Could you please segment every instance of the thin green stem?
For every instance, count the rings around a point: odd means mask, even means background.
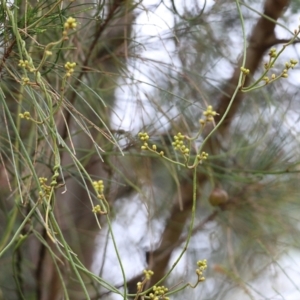
[[[39,204],[38,201],[32,208],[26,216],[23,221],[18,228],[10,241],[0,252],[0,257],[10,248],[19,237],[23,228],[29,220],[31,216],[32,216],[35,211],[35,210]]]

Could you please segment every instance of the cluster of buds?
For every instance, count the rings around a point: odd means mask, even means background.
[[[151,278],[154,274],[155,273],[151,270],[144,270],[143,272],[145,276],[146,281],[147,280],[150,280]]]
[[[69,17],[64,24],[64,28],[63,35],[66,39],[67,37],[68,30],[72,29],[76,29],[77,25],[76,19],[72,17]]]
[[[66,71],[67,71],[66,76],[66,77],[70,77],[74,71],[75,66],[76,68],[76,64],[75,62],[71,63],[72,62],[67,62],[64,67],[65,67]]]
[[[175,150],[179,150],[183,155],[188,156],[190,151],[186,146],[184,143],[185,136],[183,135],[179,132],[178,134],[174,136],[174,142],[172,142],[172,144]]]
[[[137,292],[139,293],[143,291],[143,288],[146,282],[150,280],[154,273],[152,270],[144,270],[143,272],[145,276],[144,280],[142,282],[138,282],[137,285]]]
[[[148,133],[144,132],[140,132],[138,135],[140,140],[144,143],[143,144],[141,147],[142,150],[148,150],[153,151],[160,155],[162,157],[164,156],[164,152],[162,151],[158,152],[157,149],[157,147],[154,143],[151,148],[149,146],[147,142],[148,141],[150,137],[149,137]]]
[[[31,121],[37,124],[41,124],[44,122],[42,121],[38,121],[32,118],[30,114],[30,112],[26,111],[23,113],[19,113],[19,117],[22,119],[30,120]]]
[[[297,65],[298,61],[294,59],[290,59],[290,61],[285,63],[285,68],[282,73],[281,76],[281,77],[286,78],[288,77],[288,70],[291,69],[292,69]]]
[[[213,111],[213,109],[211,105],[209,105],[206,110],[207,111],[204,111],[203,115],[205,116],[205,120],[201,119],[200,119],[199,123],[203,126],[208,122],[212,122],[213,121],[215,116],[219,114],[215,111]]]
[[[94,181],[93,184],[94,190],[95,188],[96,193],[102,195],[104,191],[104,185],[103,180],[98,180],[100,181]]]
[[[103,211],[100,206],[101,205],[97,205],[93,207],[92,211],[93,213],[103,215],[108,213],[104,211]]]
[[[242,67],[240,68],[241,72],[245,75],[248,75],[250,72],[250,70],[246,68]]]
[[[67,30],[72,29],[76,29],[77,26],[76,19],[72,17],[69,17],[64,24],[64,29]]]
[[[199,260],[197,263],[198,268],[196,269],[196,273],[198,276],[198,282],[201,282],[205,280],[205,276],[204,278],[203,273],[207,268],[207,260],[205,259],[203,260]]]
[[[143,146],[141,148],[142,150],[146,150],[148,146],[147,140],[148,142],[149,138],[149,137],[148,133],[144,132],[140,132],[138,135],[140,140],[143,142]]]
[[[272,74],[270,78],[268,76],[264,76],[263,78],[263,82],[264,80],[267,85],[270,81],[273,81],[281,77],[283,78],[287,78],[288,76],[288,70],[291,69],[292,69],[297,65],[298,61],[294,59],[290,59],[290,61],[285,63],[285,67],[281,74],[278,76],[275,75],[277,74]],[[268,64],[265,64],[266,69],[268,66]]]
[[[168,292],[168,288],[167,288],[163,286],[153,286],[153,292],[155,293],[150,293],[149,296],[150,299],[153,300],[169,300],[169,297],[167,297],[164,295]]]
[[[267,84],[282,77],[283,78],[287,78],[288,76],[288,70],[295,67],[298,62],[298,61],[294,59],[290,59],[290,61],[285,63],[285,67],[281,73],[282,74],[277,75],[273,73],[270,77],[266,76],[265,76],[261,79]],[[268,63],[265,63],[264,66],[265,69],[268,70],[273,67],[274,62],[278,55],[278,54],[275,48],[271,48],[268,54],[270,58]]]
[[[99,180],[97,181],[93,181],[93,183],[92,184],[96,192],[97,196],[97,198],[101,200],[105,199],[104,194],[104,185],[103,180]],[[107,214],[107,212],[102,210],[100,206],[101,205],[95,205],[92,210],[93,213],[98,214],[104,215],[102,214]]]
[[[46,197],[50,196],[51,190],[51,186],[50,186],[46,184],[47,180],[48,179],[44,177],[40,177],[39,180],[42,190],[42,191],[39,192],[39,196],[42,197]]]
[[[57,187],[57,178],[59,175],[59,171],[58,173],[59,167],[59,165],[55,165],[53,168],[53,172],[54,172],[53,176],[51,177],[51,181],[50,185],[47,185],[47,183],[48,179],[44,177],[40,177],[39,180],[41,187],[42,190],[39,193],[40,198],[45,197],[49,197],[51,193],[51,190],[55,187]]]
[[[275,48],[271,48],[268,54],[269,56],[269,62],[264,63],[264,67],[267,71],[268,70],[273,67],[274,61],[274,60],[277,56],[278,55],[276,50]],[[266,82],[266,79],[262,79],[265,80]],[[273,62],[272,60],[273,58]]]
[[[287,69],[292,68],[293,69],[298,63],[298,61],[294,59],[290,59],[290,62],[287,62],[285,65],[285,66]]]
[[[31,72],[35,71],[33,70],[35,69],[31,67],[29,61],[27,60],[19,60],[19,62],[18,66],[22,67],[22,68],[26,69]]]
[[[190,153],[190,147],[186,146],[184,141],[185,139],[192,140],[193,140],[179,132],[179,133],[174,136],[174,141],[173,139],[172,145],[174,148],[174,150],[180,151],[184,158],[187,164],[188,160]],[[177,163],[177,161],[173,161],[173,160],[168,158],[164,156],[164,151],[159,151],[158,152],[157,147],[154,143],[152,146],[148,144],[149,137],[148,133],[144,132],[140,132],[138,135],[140,140],[144,143],[141,147],[142,150],[147,150],[151,152],[153,152],[167,159],[172,162]],[[213,118],[217,113],[213,111],[211,106],[209,106],[205,112],[206,119],[204,123],[211,121]],[[208,158],[208,154],[206,152],[202,152],[202,153],[197,155],[197,161],[198,159],[197,165]]]
[[[286,78],[288,77],[288,74],[287,69],[284,69],[281,75],[281,77]],[[272,75],[274,75],[273,73]],[[272,79],[273,79],[273,78],[272,77]],[[274,79],[275,79],[275,78],[274,77]]]
[[[202,163],[202,161],[207,159],[208,157],[208,153],[207,153],[203,151],[202,153],[197,155],[197,158],[200,164]]]
[[[276,75],[273,73],[271,76],[271,78],[267,77],[269,76],[264,76],[262,80],[265,81],[266,85],[267,84],[271,81],[275,80],[276,79]],[[287,78],[287,73],[286,76]]]
[[[22,120],[23,119],[30,120],[31,119],[30,112],[26,111],[24,113],[20,113],[19,116]]]
[[[28,85],[30,83],[30,79],[29,78],[24,76],[24,77],[21,78],[21,84],[24,85]]]
[[[276,48],[271,48],[268,54],[269,54],[270,58],[274,58],[278,55],[277,54]]]

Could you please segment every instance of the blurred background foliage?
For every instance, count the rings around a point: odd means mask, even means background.
[[[138,132],[146,132],[150,135],[149,145],[155,144],[168,157],[182,162],[179,152],[175,152],[172,146],[173,136],[179,132],[194,137],[200,129],[199,120],[209,104],[218,112],[224,112],[238,83],[233,77],[239,72],[244,45],[254,48],[261,46],[265,53],[262,59],[258,56],[257,67],[250,72],[248,84],[264,72],[263,64],[269,60],[268,49],[273,45],[278,51],[292,38],[300,23],[298,19],[299,3],[295,0],[288,7],[288,1],[204,1],[80,1],[17,1],[13,2],[2,1],[0,11],[1,36],[0,89],[1,104],[0,115],[0,299],[143,299],[137,296],[137,282],[143,280],[143,269],[152,269],[154,274],[144,287],[148,289],[167,274],[163,284],[170,289],[170,299],[298,299],[299,295],[299,194],[299,66],[289,71],[289,76],[247,93],[238,93],[231,112],[204,146],[210,158],[197,166],[197,202],[193,201],[193,176],[191,170],[170,162],[149,151],[142,151]],[[267,48],[259,38],[253,46],[253,28],[273,10],[283,17],[274,20],[277,40]],[[290,59],[299,59],[298,37],[278,58],[272,72],[279,74]],[[197,282],[196,261],[207,259],[206,280],[193,289],[189,286],[177,292],[180,287]],[[222,119],[223,113],[206,127],[192,146],[191,156],[195,154],[211,130]],[[92,185],[93,180],[104,180],[104,196],[99,198]],[[227,196],[220,205],[212,206],[211,196],[218,191]],[[64,36],[65,22],[72,16],[78,24]],[[52,194],[40,196],[45,189],[38,177],[46,177]],[[77,62],[73,74],[66,77],[66,62]],[[28,60],[30,68],[20,68],[20,60]],[[31,120],[19,118],[26,111],[30,112]],[[104,213],[93,213],[97,204]]]

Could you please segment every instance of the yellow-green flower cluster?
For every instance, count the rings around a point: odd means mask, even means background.
[[[281,77],[286,78],[288,77],[288,73],[286,69],[284,69],[282,75],[281,73]]]
[[[250,72],[250,70],[246,68],[242,67],[240,68],[241,72],[245,75],[248,75]]]
[[[269,83],[270,80],[268,76],[264,76],[263,79],[266,83],[266,84]]]
[[[76,68],[76,64],[75,62],[71,63],[72,62],[67,62],[64,67],[65,67],[66,71],[67,71],[66,76],[69,77],[71,76],[74,71],[75,66]]]
[[[149,296],[150,299],[155,300],[169,300],[170,298],[165,296],[165,295],[168,291],[168,288],[167,288],[163,286],[153,286],[153,292],[155,293],[150,293]]]
[[[290,62],[287,62],[285,65],[285,66],[287,69],[292,68],[293,69],[298,63],[298,61],[294,59],[290,59]]]
[[[142,282],[138,282],[137,285],[137,291],[138,293],[142,292],[144,286],[146,282],[150,280],[154,273],[152,270],[144,270],[143,272],[145,276],[144,280]]]
[[[67,30],[72,29],[76,29],[77,26],[76,19],[72,17],[69,17],[64,24],[64,29]]]
[[[288,70],[291,69],[292,69],[297,65],[298,61],[294,59],[290,59],[290,61],[285,63],[285,68],[282,73],[281,76],[281,77],[286,78],[288,77]]]
[[[64,24],[63,39],[68,39],[67,35],[69,30],[72,29],[76,29],[77,25],[76,19],[72,17],[69,17]]]
[[[174,136],[174,142],[172,142],[172,144],[175,150],[179,150],[182,154],[188,156],[190,151],[186,146],[184,143],[185,136],[183,135],[179,132],[178,134]]]
[[[19,60],[19,62],[18,66],[19,66],[30,71],[31,72],[35,71],[33,70],[35,69],[31,67],[29,61],[27,60]]]
[[[143,283],[142,282],[138,282],[137,285],[137,292],[140,293],[143,289]]]
[[[144,132],[140,132],[138,135],[140,140],[143,142],[144,142],[142,146],[141,147],[142,150],[146,150],[148,146],[148,145],[147,141],[149,140],[149,136],[148,133]],[[156,145],[154,150],[153,148],[154,151],[156,151]]]
[[[264,76],[262,80],[267,84],[275,80],[276,80],[281,77],[284,78],[288,78],[288,70],[291,69],[292,69],[297,65],[298,61],[294,59],[290,59],[290,61],[285,63],[285,67],[282,72],[282,73],[277,76],[273,73],[270,78],[268,76]],[[267,64],[265,64],[265,67],[266,69],[270,66]],[[270,53],[269,54],[270,56]]]
[[[198,268],[196,269],[196,273],[198,276],[198,281],[200,282],[205,280],[205,276],[204,278],[203,273],[207,268],[207,260],[205,259],[203,260],[199,260],[197,263]]]
[[[99,214],[102,215],[107,213],[101,209],[100,205],[97,205],[93,207],[92,212],[96,214]]]
[[[148,141],[150,137],[149,137],[148,133],[144,132],[140,132],[138,135],[140,140],[144,143],[143,144],[141,147],[142,150],[147,150],[156,152],[156,153],[162,157],[164,156],[164,152],[162,151],[158,152],[157,149],[157,147],[154,143],[151,148],[149,146],[147,142]]]
[[[21,83],[22,85],[26,85],[30,83],[30,79],[29,78],[24,76],[24,77],[21,78]]]
[[[29,68],[29,64],[28,60],[19,60],[19,62],[18,66],[25,68]]]
[[[94,212],[92,213],[101,213],[101,210],[100,205],[95,205],[97,206],[94,206],[92,211]]]
[[[140,132],[138,135],[141,141],[148,141],[149,140],[149,136],[148,133],[144,132]]]
[[[26,111],[24,113],[20,113],[19,116],[22,120],[23,119],[30,120],[31,119],[30,112]]]
[[[213,109],[211,105],[209,105],[206,110],[207,111],[204,111],[203,115],[205,116],[205,120],[201,119],[199,121],[202,126],[204,126],[207,122],[211,122],[213,121],[215,116],[219,114],[215,111],[213,111]]]
[[[147,280],[151,280],[149,279],[153,276],[154,272],[151,270],[144,270],[143,272],[145,276],[146,281]]]
[[[207,121],[213,121],[214,117],[217,115],[216,111],[213,111],[213,109],[211,105],[209,105],[204,113],[203,113],[206,118]]]
[[[95,190],[97,193],[98,194],[102,195],[104,191],[104,185],[103,180],[98,180],[100,181],[95,181],[93,182],[93,186],[95,189]]]
[[[202,161],[207,159],[208,157],[208,153],[207,153],[203,151],[202,153],[197,155],[197,159],[198,159],[201,164],[202,162]]]
[[[274,58],[278,55],[277,54],[276,48],[271,48],[269,52],[269,56],[272,58]]]
[[[42,190],[42,191],[39,192],[39,196],[41,197],[45,196],[48,197],[50,195],[51,191],[51,186],[50,186],[46,184],[47,180],[48,179],[44,177],[40,177],[39,180]]]

